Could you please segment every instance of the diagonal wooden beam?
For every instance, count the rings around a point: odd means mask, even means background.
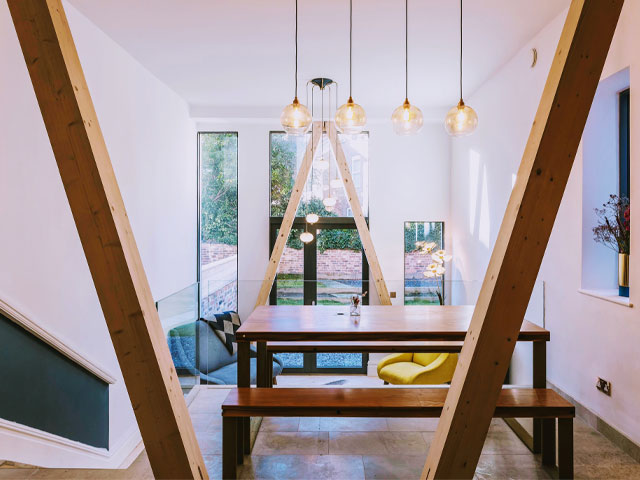
[[[176,479],[204,479],[208,477],[155,306],[82,69],[62,5],[60,0],[8,0],[8,4],[83,248],[142,436],[155,478]]]
[[[423,472],[422,478],[472,478],[475,470],[530,297],[566,185],[612,39],[624,0],[573,0],[561,36],[512,192],[447,398]]]
[[[295,219],[296,214],[311,168],[313,160],[313,155],[322,136],[322,127],[321,122],[315,121],[312,127],[312,138],[307,145],[304,157],[299,169],[291,194],[273,250],[271,254],[265,275],[256,302],[256,307],[261,306],[266,304],[276,275],[279,264]]]
[[[329,132],[330,142],[336,147],[336,160],[342,179],[348,201],[353,213],[354,218],[375,285],[380,304],[385,305],[391,305],[391,300],[378,258],[374,247],[369,229],[361,206],[344,151],[338,137],[336,127],[334,122],[329,122]]]

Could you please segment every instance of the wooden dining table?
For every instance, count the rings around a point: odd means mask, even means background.
[[[258,306],[235,333],[238,347],[238,360],[237,381],[238,387],[250,387],[250,343],[257,342],[257,388],[270,386],[267,342],[343,342],[352,348],[354,343],[378,341],[393,342],[464,342],[474,310],[474,305],[454,306],[424,305],[390,306],[375,305],[362,307],[360,316],[350,316],[348,305],[328,306],[322,305],[303,306],[303,305]],[[524,319],[517,341],[533,342],[533,388],[546,388],[546,344],[550,339],[549,331]],[[534,453],[541,452],[542,422],[534,420],[532,436],[515,420],[508,424]],[[245,453],[249,453],[249,424],[247,420],[242,434]]]

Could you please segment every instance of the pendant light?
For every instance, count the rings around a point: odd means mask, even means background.
[[[290,135],[304,135],[308,130],[312,121],[312,117],[307,107],[300,103],[297,96],[298,90],[298,0],[295,0],[295,93],[293,102],[285,107],[282,112],[280,119],[282,125],[285,132]]]
[[[361,133],[366,123],[366,114],[363,108],[354,102],[352,96],[352,40],[353,24],[352,19],[353,15],[352,0],[350,0],[350,19],[349,26],[350,30],[349,69],[349,98],[347,102],[337,109],[335,118],[336,128],[342,133],[352,135]]]
[[[464,103],[463,98],[463,9],[463,0],[460,0],[460,100],[458,105],[449,110],[445,119],[445,128],[450,136],[459,137],[469,135],[475,131],[478,123],[478,117],[475,111]]]
[[[411,105],[408,99],[408,0],[405,0],[405,99],[404,103],[395,109],[392,115],[392,122],[395,133],[399,135],[412,135],[417,133],[423,126],[423,115],[421,111],[418,107]]]

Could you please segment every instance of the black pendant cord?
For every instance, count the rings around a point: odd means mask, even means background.
[[[298,90],[298,0],[295,0],[295,75],[295,98],[297,98]]]
[[[463,102],[463,0],[460,0],[460,101]]]
[[[405,99],[408,100],[408,0],[405,0]]]
[[[349,98],[352,98],[352,36],[353,24],[352,20],[353,14],[352,15],[353,10],[352,5],[353,0],[350,0],[350,20],[349,24],[350,32],[349,44],[350,42],[349,57]]]

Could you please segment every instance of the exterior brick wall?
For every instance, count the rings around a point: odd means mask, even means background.
[[[201,264],[205,265],[231,256],[237,254],[237,246],[233,245],[202,243],[200,247]]]
[[[237,281],[234,281],[215,291],[203,299],[202,306],[202,315],[205,317],[209,316],[215,313],[221,313],[225,311],[237,311]]]
[[[317,256],[317,272],[318,278],[327,279],[357,279],[361,278],[362,272],[362,255],[360,251],[330,249],[323,252],[319,252]],[[301,274],[303,271],[304,258],[303,257],[303,249],[297,250],[286,246],[284,253],[280,263],[278,273],[287,274]]]
[[[424,279],[424,272],[429,264],[432,263],[430,255],[421,254],[416,252],[412,252],[405,255],[404,268],[405,266],[405,278],[410,279]]]

